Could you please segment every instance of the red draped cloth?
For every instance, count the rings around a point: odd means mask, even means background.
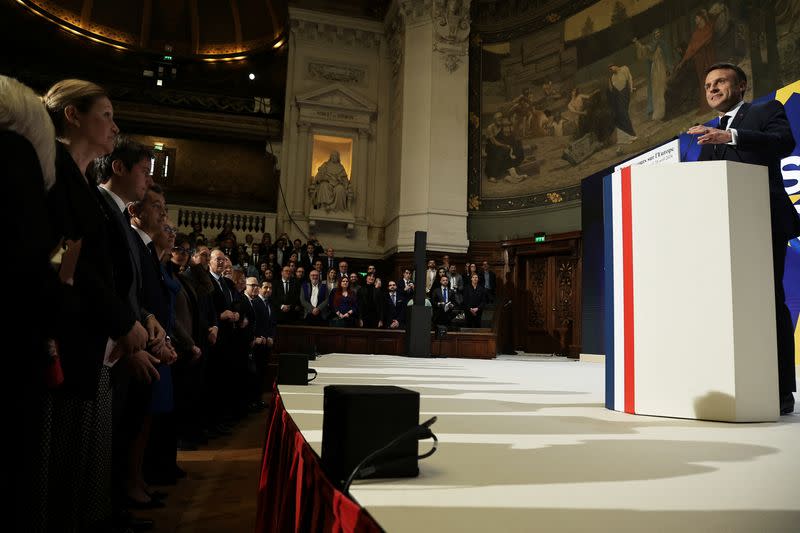
[[[268,426],[259,484],[256,532],[348,532],[367,533],[384,531],[367,511],[335,487],[323,472],[318,456],[309,445],[284,407],[280,395],[276,389],[273,393],[272,410]]]

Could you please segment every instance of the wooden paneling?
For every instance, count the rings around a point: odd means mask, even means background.
[[[405,351],[405,331],[399,330],[297,326],[280,325],[278,331],[275,353],[290,352],[313,353],[315,349],[319,354],[332,353],[353,353],[402,355]],[[445,338],[438,340],[431,335],[431,353],[436,356],[492,359],[496,357],[496,335],[492,332],[477,332],[473,333],[449,332]]]
[[[512,335],[514,348],[536,353],[557,353],[577,357],[580,353],[581,325],[581,297],[582,247],[580,231],[556,235],[549,235],[544,243],[535,243],[532,238],[509,241],[500,243],[506,253],[509,283],[505,294],[513,301],[511,313],[513,317]]]

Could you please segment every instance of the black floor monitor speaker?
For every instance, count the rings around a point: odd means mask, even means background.
[[[324,388],[324,405],[322,447],[322,466],[331,481],[340,488],[356,466],[368,455],[384,446],[400,435],[419,424],[420,396],[418,392],[394,386],[348,385],[329,385]],[[419,473],[417,461],[419,440],[412,438],[403,440],[379,459],[385,466],[368,477],[385,478],[416,477]]]
[[[309,355],[301,353],[280,353],[279,358],[278,374],[277,378],[278,384],[295,385],[306,385],[317,376],[316,370],[308,368]]]

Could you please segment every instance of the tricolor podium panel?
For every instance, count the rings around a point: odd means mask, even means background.
[[[604,179],[605,283],[606,407],[634,414],[736,422],[775,421],[779,415],[775,317],[767,169],[725,160],[625,168]]]

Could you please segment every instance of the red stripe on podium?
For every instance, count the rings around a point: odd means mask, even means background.
[[[631,167],[624,167],[621,172],[621,203],[622,225],[623,272],[624,334],[624,369],[625,373],[624,384],[624,411],[631,414],[635,413],[634,344],[634,305],[633,282],[632,219],[631,190]]]

